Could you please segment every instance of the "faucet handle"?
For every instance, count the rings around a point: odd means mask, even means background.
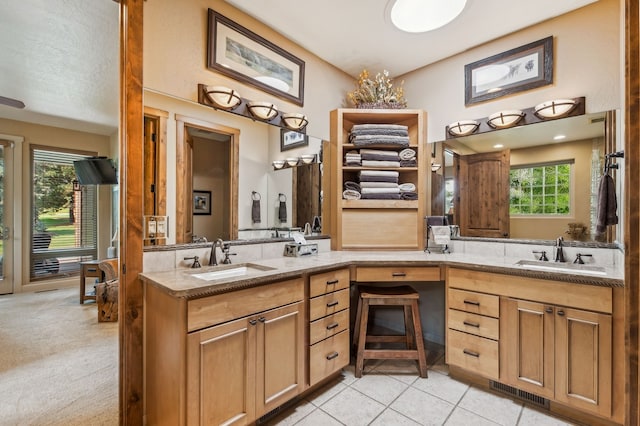
[[[548,252],[544,251],[533,251],[534,254],[540,254],[540,256],[538,260],[543,261],[548,261],[548,259],[546,253]]]
[[[576,258],[573,263],[576,264],[584,264],[582,257],[592,257],[592,254],[587,254],[577,253],[576,256]]]
[[[193,265],[192,263],[191,268],[200,268],[201,266],[200,262],[199,261],[199,256],[195,256],[191,257],[185,257],[184,260],[194,260]]]

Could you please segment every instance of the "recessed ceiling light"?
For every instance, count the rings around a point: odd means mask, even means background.
[[[496,149],[502,148],[505,146],[502,144],[496,144],[492,147]]]
[[[441,27],[447,24],[457,17],[462,11],[466,4],[466,0],[396,0],[391,9],[390,16],[392,23],[399,29],[406,32],[416,33],[430,31]]]
[[[566,138],[566,135],[560,134],[553,137],[553,139],[557,141],[557,140],[561,140]]]

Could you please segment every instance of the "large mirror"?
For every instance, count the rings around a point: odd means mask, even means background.
[[[170,230],[166,238],[145,238],[145,246],[211,241],[220,238],[224,240],[249,240],[292,236],[291,232],[306,229],[316,235],[321,234],[321,154],[323,139],[306,134],[300,136],[301,141],[287,145],[280,127],[187,100],[148,90],[145,94],[145,196],[143,200],[146,215],[167,215]],[[277,168],[272,165],[273,160],[283,160],[284,166]],[[175,162],[167,162],[168,156],[175,156]],[[309,164],[302,160],[303,155]],[[155,165],[164,164],[164,168]]]
[[[610,227],[604,235],[596,235],[595,231],[598,185],[603,174],[606,154],[617,151],[615,110],[559,119],[451,139],[437,143],[433,148],[434,163],[443,165],[432,173],[432,215],[447,215],[450,223],[460,226],[460,237],[482,237],[539,240],[552,240],[562,235],[566,240],[583,241],[613,242],[616,237],[615,227]],[[621,196],[618,169],[612,168],[609,173],[617,180],[617,198]]]

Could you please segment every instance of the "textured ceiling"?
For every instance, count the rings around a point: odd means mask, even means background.
[[[0,117],[104,134],[114,134],[118,124],[118,3],[110,0],[95,0],[89,3],[85,0],[11,0],[3,4],[0,16],[0,95],[23,101],[27,107],[22,110],[0,105]],[[385,16],[391,0],[328,0],[309,2],[294,0],[226,0],[232,4],[254,16],[325,60],[355,77],[364,67],[372,71],[387,69],[394,77],[517,30],[591,3],[596,0],[547,0],[525,1],[499,0],[469,0],[463,13],[446,27],[427,34],[406,34],[394,29]]]

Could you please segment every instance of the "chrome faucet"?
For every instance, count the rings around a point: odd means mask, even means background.
[[[218,238],[217,240],[213,242],[212,246],[211,253],[209,260],[209,266],[217,266],[216,248],[218,247],[222,250],[223,250],[224,244],[222,239]]]
[[[565,262],[563,250],[563,237],[561,236],[557,238],[556,242],[555,251],[556,249],[555,256],[555,262]]]

